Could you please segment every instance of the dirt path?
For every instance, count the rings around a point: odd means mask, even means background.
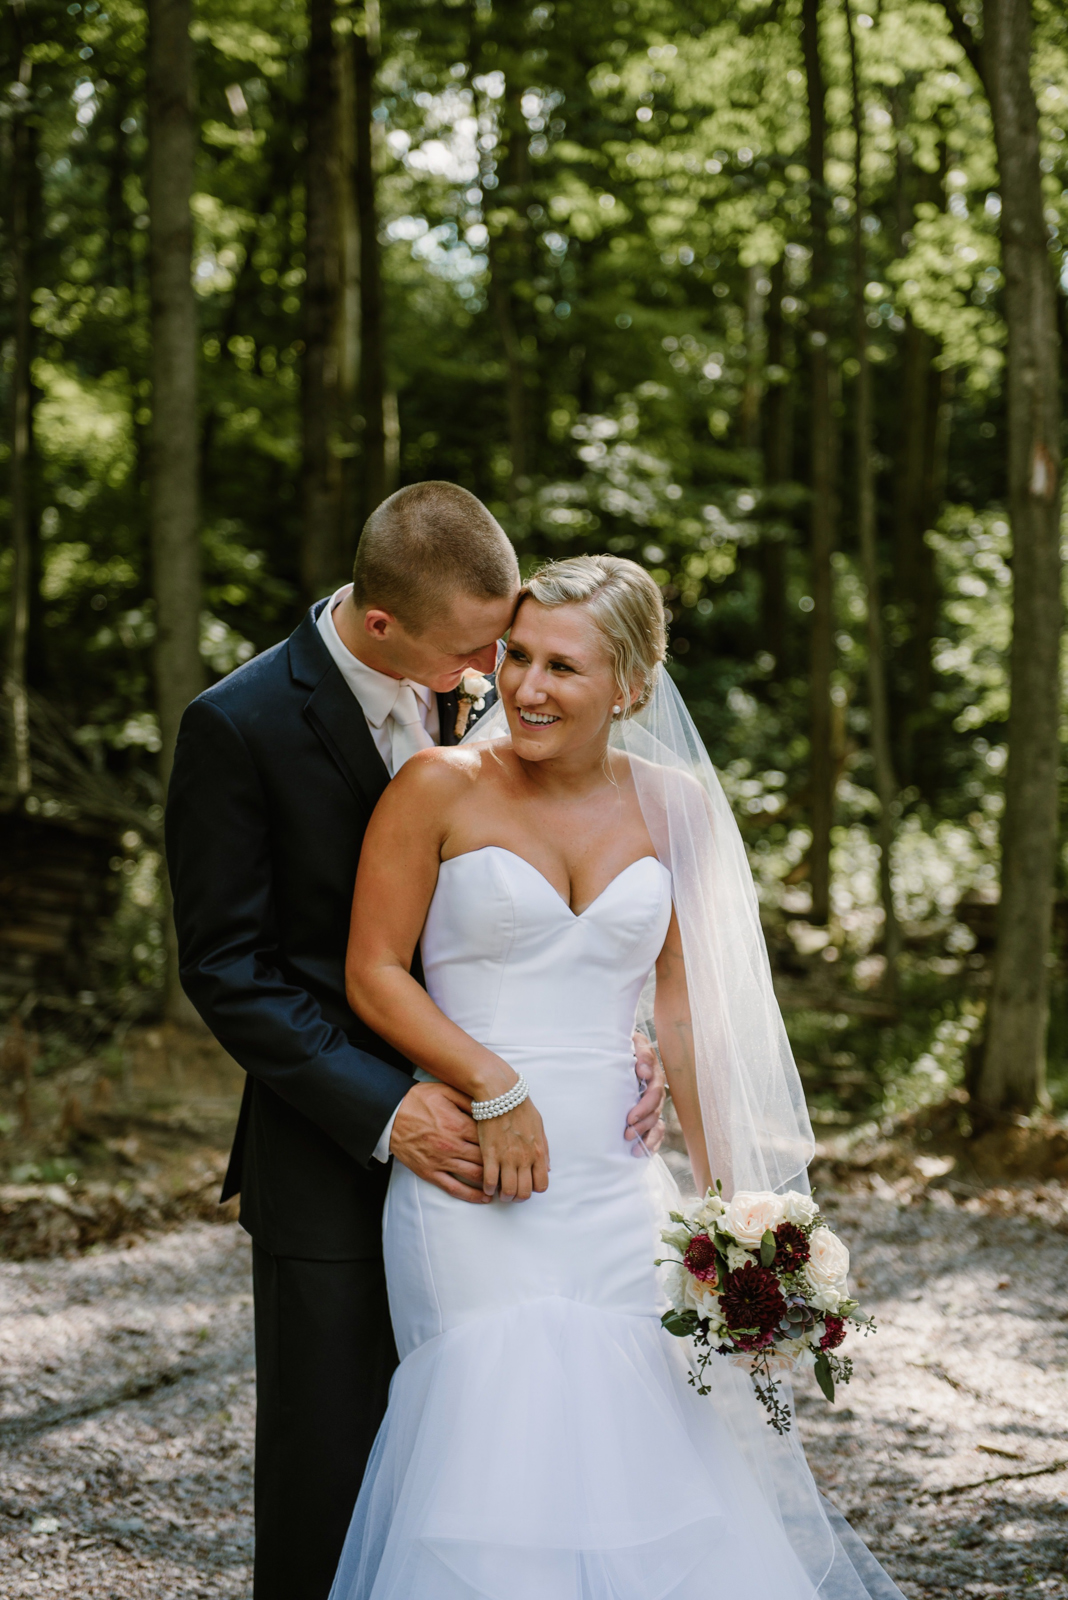
[[[238,1228],[197,1223],[126,1249],[110,1248],[77,1259],[0,1265],[0,1593],[8,1600],[59,1594],[82,1600],[163,1600],[196,1596],[250,1595],[253,1381],[248,1241]],[[880,1334],[859,1346],[856,1379],[833,1412],[809,1393],[800,1402],[801,1423],[818,1477],[913,1600],[966,1596],[1068,1600],[1068,1444],[1068,1242],[1063,1223],[927,1203],[903,1206],[888,1196],[841,1199],[835,1214],[851,1245],[866,1303],[879,1318]]]

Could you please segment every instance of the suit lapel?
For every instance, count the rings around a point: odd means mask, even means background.
[[[377,750],[361,707],[349,689],[335,664],[331,662],[329,671],[313,691],[304,708],[304,714],[358,798],[364,803],[369,811],[373,809],[389,781],[388,771]]]
[[[315,624],[324,601],[313,606],[290,640],[290,665],[295,680],[312,689],[303,709],[304,715],[357,798],[370,812],[390,780],[388,771],[376,747],[362,710],[323,643]]]
[[[457,743],[455,728],[459,705],[458,691],[436,695],[439,717],[439,742],[441,746],[451,746]]]

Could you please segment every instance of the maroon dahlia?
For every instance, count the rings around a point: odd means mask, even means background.
[[[717,1283],[717,1271],[715,1246],[707,1234],[701,1233],[693,1237],[683,1257],[683,1263],[688,1272],[699,1281],[710,1284],[715,1287]]]
[[[808,1241],[803,1231],[795,1224],[783,1221],[774,1232],[776,1251],[775,1264],[782,1272],[795,1273],[810,1259],[810,1249]]]
[[[832,1314],[824,1315],[825,1332],[820,1341],[820,1349],[825,1351],[835,1349],[843,1342],[846,1332],[844,1319]]]
[[[769,1334],[776,1328],[786,1309],[785,1301],[775,1275],[768,1269],[753,1263],[747,1263],[738,1270],[730,1273],[720,1306],[729,1329],[755,1329],[762,1334]]]

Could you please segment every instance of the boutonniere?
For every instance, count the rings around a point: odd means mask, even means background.
[[[458,686],[459,701],[454,732],[457,739],[461,738],[466,730],[472,710],[481,711],[485,705],[485,697],[492,687],[491,680],[476,670],[468,668],[464,672]]]

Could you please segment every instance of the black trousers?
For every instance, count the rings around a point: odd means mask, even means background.
[[[327,1600],[370,1448],[386,1408],[389,1382],[397,1360],[389,1317],[383,1266],[380,1261],[319,1261],[275,1257],[253,1243],[257,1409],[255,1451],[255,1600]]]

